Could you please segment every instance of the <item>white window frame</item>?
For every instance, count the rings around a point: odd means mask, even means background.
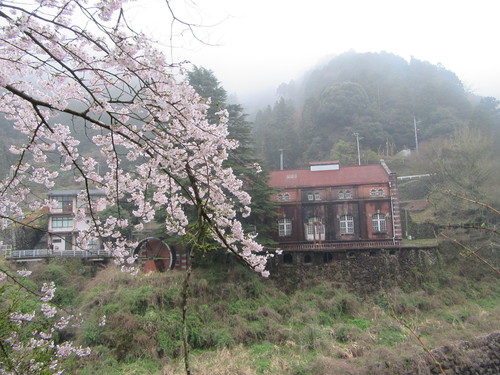
[[[377,213],[372,216],[372,228],[374,233],[387,233],[387,226],[386,215],[381,213]]]
[[[279,237],[284,237],[291,236],[292,234],[292,220],[289,218],[283,218],[278,220],[278,233]]]
[[[340,229],[340,234],[346,235],[349,234],[354,234],[354,217],[351,215],[343,215],[339,217]]]
[[[325,238],[325,226],[321,218],[315,217],[310,217],[306,225],[306,237],[308,241],[312,241],[316,240],[319,241],[323,241]]]
[[[346,190],[344,193],[344,198],[347,199],[352,199],[352,194],[351,190]]]

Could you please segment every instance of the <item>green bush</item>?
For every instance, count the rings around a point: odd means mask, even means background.
[[[343,343],[347,343],[352,341],[356,341],[362,331],[360,328],[354,325],[350,324],[340,324],[337,328],[335,334],[335,338],[338,342]]]
[[[378,342],[380,345],[387,346],[391,347],[398,343],[406,340],[406,334],[402,330],[402,328],[398,327],[387,326],[383,326],[380,330],[378,334]]]

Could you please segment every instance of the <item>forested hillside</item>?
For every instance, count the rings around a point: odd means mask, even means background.
[[[409,61],[389,53],[362,53],[348,52],[334,58],[326,64],[306,74],[301,81],[282,84],[278,90],[279,99],[275,104],[260,111],[256,116],[254,128],[258,149],[270,168],[275,169],[279,167],[279,150],[284,149],[285,168],[299,167],[312,160],[340,159],[343,164],[353,164],[357,162],[355,133],[359,133],[362,162],[375,162],[382,156],[390,156],[405,148],[414,149],[416,144],[415,129],[416,124],[418,142],[425,142],[449,136],[456,130],[469,125],[487,131],[500,129],[499,103],[496,99],[479,97],[468,91],[457,75],[443,67],[413,58]]]

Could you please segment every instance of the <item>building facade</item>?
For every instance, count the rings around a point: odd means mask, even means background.
[[[271,171],[270,176],[270,185],[277,190],[272,198],[278,206],[278,216],[273,238],[285,252],[313,250],[324,251],[399,246],[402,237],[402,233],[396,175],[392,173],[382,160],[381,164],[341,167],[338,161],[310,163],[310,169],[287,170]]]
[[[79,190],[54,190],[48,193],[49,199],[57,202],[57,206],[49,208],[48,217],[48,248],[58,251],[85,250],[99,250],[101,247],[100,239],[96,238],[89,238],[87,248],[85,249],[77,248],[76,241],[78,234],[82,231],[88,229],[89,225],[91,219],[89,209],[84,202],[80,202],[78,198]],[[89,190],[90,199],[95,199],[105,194],[98,190]],[[81,220],[77,219],[77,213],[80,208],[83,208],[86,214]]]

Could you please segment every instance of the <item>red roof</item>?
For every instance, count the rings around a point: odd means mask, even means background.
[[[316,187],[329,187],[334,186],[357,185],[380,183],[389,183],[389,177],[382,165],[347,166],[341,167],[337,170],[317,171],[311,171],[308,169],[286,170],[271,171],[270,176],[269,183],[272,187],[279,188]]]

